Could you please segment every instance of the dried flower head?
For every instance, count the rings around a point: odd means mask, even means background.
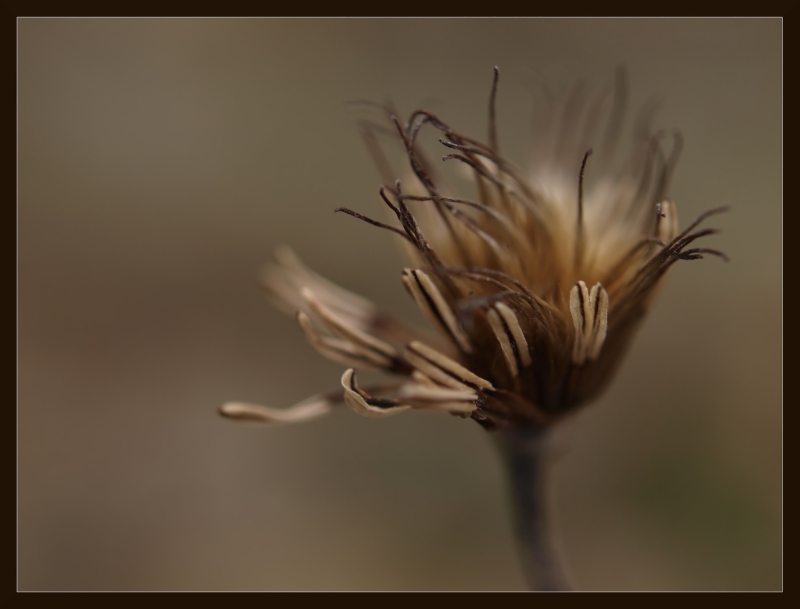
[[[607,98],[601,96],[588,104],[582,87],[577,86],[551,122],[553,137],[538,146],[538,164],[527,176],[500,155],[495,124],[496,70],[489,103],[489,144],[464,136],[428,111],[415,111],[403,125],[389,108],[382,108],[411,168],[405,180],[394,180],[375,138],[377,127],[365,122],[363,133],[387,180],[378,193],[395,223],[383,223],[346,208],[336,209],[401,237],[411,263],[400,276],[409,295],[440,332],[438,337],[425,336],[364,300],[308,270],[289,249],[278,250],[277,263],[266,270],[262,282],[273,302],[295,315],[309,342],[325,357],[348,366],[341,379],[343,392],[314,397],[287,410],[237,403],[224,404],[220,413],[231,418],[264,422],[302,421],[321,415],[343,401],[362,416],[385,417],[411,409],[437,410],[473,419],[488,429],[516,426],[548,426],[596,396],[606,386],[670,267],[678,260],[695,260],[708,253],[725,258],[720,251],[689,246],[715,229],[696,229],[702,221],[724,208],[711,209],[679,233],[676,206],[665,196],[682,145],[679,132],[636,133],[628,169],[615,175],[610,170],[620,140],[626,97],[625,74],[619,70],[604,133],[599,139],[597,166],[605,175],[584,189],[584,177],[592,151],[586,144],[594,139]],[[422,127],[438,130],[441,144],[451,151],[442,160],[460,162],[475,180],[477,200],[455,197],[417,142]],[[356,369],[376,369],[404,377],[402,382],[367,388],[358,386]],[[674,142],[668,155],[661,148],[667,137]]]

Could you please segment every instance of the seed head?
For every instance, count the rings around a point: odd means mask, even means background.
[[[500,155],[494,115],[498,73],[496,68],[489,104],[489,144],[462,135],[432,113],[418,109],[403,124],[389,108],[380,107],[409,164],[404,180],[394,179],[375,135],[385,129],[365,122],[361,130],[386,179],[379,191],[391,224],[342,207],[337,210],[399,236],[411,264],[400,273],[405,290],[438,331],[438,336],[425,335],[377,308],[374,304],[324,279],[305,267],[289,249],[281,248],[261,279],[268,295],[280,307],[293,314],[312,346],[323,356],[348,366],[341,379],[342,391],[314,397],[291,408],[281,410],[241,403],[225,403],[220,412],[228,418],[266,422],[300,421],[320,416],[342,401],[364,417],[385,417],[412,409],[441,411],[473,419],[488,429],[516,426],[548,426],[597,396],[608,383],[670,267],[679,260],[695,260],[707,253],[726,259],[718,250],[688,246],[715,229],[696,229],[702,221],[725,208],[712,208],[679,233],[676,205],[665,196],[683,141],[676,130],[637,135],[628,168],[614,175],[610,170],[619,142],[627,90],[624,71],[619,71],[604,136],[595,155],[583,144],[595,137],[605,97],[588,104],[579,85],[552,121],[554,142],[536,151],[540,162],[525,174]],[[448,152],[442,161],[460,163],[475,183],[477,200],[457,197],[421,149],[417,139],[423,128],[436,130]],[[402,381],[366,388],[358,385],[356,371],[366,367],[399,376]],[[603,174],[584,187],[595,162]],[[661,147],[667,137],[673,142],[669,155]]]

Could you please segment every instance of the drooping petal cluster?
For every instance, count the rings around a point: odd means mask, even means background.
[[[379,191],[391,221],[381,222],[349,209],[338,210],[399,236],[411,263],[400,275],[406,291],[438,332],[438,336],[425,335],[307,269],[290,250],[282,249],[262,280],[271,300],[295,316],[309,343],[324,357],[347,366],[341,380],[342,390],[281,410],[239,403],[224,404],[220,412],[230,418],[267,422],[291,422],[317,417],[343,401],[362,416],[384,417],[412,409],[441,411],[474,419],[486,428],[550,424],[598,394],[608,382],[669,268],[678,260],[700,259],[705,253],[725,257],[714,249],[689,247],[696,239],[717,232],[711,229],[695,230],[701,221],[724,208],[711,209],[679,234],[676,207],[665,195],[680,147],[680,135],[673,133],[674,147],[668,156],[660,148],[666,132],[641,136],[635,141],[629,170],[602,176],[584,191],[584,172],[592,150],[582,147],[598,127],[602,96],[593,104],[573,95],[553,123],[558,136],[528,176],[499,155],[494,121],[496,74],[490,102],[490,144],[461,135],[430,112],[415,111],[404,125],[387,109],[385,113],[410,166],[403,180],[388,180]],[[462,163],[476,183],[477,200],[457,197],[422,152],[417,138],[424,126],[439,131],[441,144],[453,152],[442,159]],[[624,73],[619,75],[604,138],[594,157],[612,157],[618,146],[625,95]],[[358,386],[356,369],[382,370],[403,380],[370,387]],[[363,128],[372,151],[380,155],[370,124]]]

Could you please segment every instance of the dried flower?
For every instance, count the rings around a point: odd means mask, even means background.
[[[527,176],[500,155],[495,126],[496,70],[489,106],[489,144],[464,136],[428,111],[415,111],[403,125],[389,109],[384,109],[409,162],[410,174],[401,182],[385,171],[387,183],[378,192],[397,224],[383,223],[346,208],[336,209],[400,236],[412,263],[400,276],[408,293],[442,336],[424,336],[360,297],[332,284],[305,267],[289,249],[281,249],[262,279],[271,300],[295,315],[308,340],[323,356],[348,366],[342,377],[343,392],[313,398],[286,410],[236,403],[225,404],[220,411],[226,417],[271,423],[307,420],[324,414],[342,400],[362,416],[384,417],[412,409],[437,410],[473,419],[488,429],[514,427],[545,428],[593,398],[606,386],[672,263],[711,254],[725,258],[720,251],[689,246],[715,229],[697,229],[700,222],[724,208],[711,209],[679,233],[676,206],[665,196],[681,147],[678,132],[637,133],[630,166],[617,176],[609,172],[620,140],[626,96],[625,73],[619,72],[604,135],[600,139],[597,156],[606,175],[584,189],[584,176],[591,151],[586,145],[594,136],[606,98],[587,104],[581,87],[577,87],[552,123],[554,138],[536,151],[543,161]],[[441,144],[452,151],[442,160],[461,162],[475,180],[477,201],[454,196],[430,161],[424,157],[417,140],[423,126],[439,130]],[[362,389],[357,382],[357,368],[377,369],[405,378],[399,383]],[[381,166],[386,167],[371,126],[363,131]],[[669,136],[674,142],[668,155],[661,144]]]

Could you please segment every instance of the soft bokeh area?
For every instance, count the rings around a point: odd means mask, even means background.
[[[576,587],[586,590],[773,590],[782,589],[782,22],[778,19],[22,19],[18,21],[19,73],[19,588],[23,590],[517,590],[526,587],[517,559],[501,466],[490,436],[473,422],[425,412],[381,420],[363,419],[346,409],[305,425],[269,428],[237,424],[218,418],[217,406],[231,399],[282,406],[338,386],[342,368],[317,356],[293,321],[267,304],[255,281],[260,267],[285,242],[319,272],[403,316],[421,319],[399,282],[403,261],[391,235],[332,211],[340,205],[379,215],[379,176],[354,127],[361,114],[347,101],[391,101],[404,117],[422,105],[461,131],[484,140],[492,66],[501,66],[498,106],[500,140],[505,154],[523,165],[543,81],[608,86],[618,64],[627,66],[631,87],[630,121],[652,96],[660,103],[655,125],[681,128],[686,144],[671,190],[683,225],[708,208],[728,203],[733,211],[710,222],[724,231],[703,243],[729,253],[730,264],[716,259],[678,263],[608,393],[557,429],[554,477],[557,527]]]

